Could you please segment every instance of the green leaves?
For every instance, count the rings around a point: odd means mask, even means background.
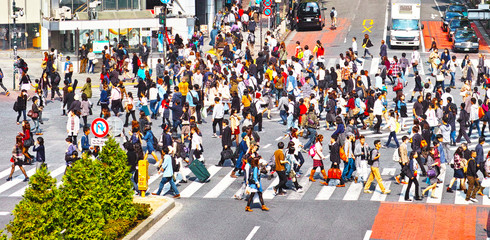
[[[133,193],[126,153],[112,137],[106,142],[99,155],[99,160],[92,159],[85,155],[68,169],[63,179],[63,185],[58,189],[56,185],[56,179],[52,178],[46,168],[42,167],[32,176],[23,198],[17,205],[13,212],[14,218],[7,226],[7,230],[11,233],[12,239],[113,239],[122,237],[139,221],[148,217],[150,213],[149,206],[133,204]],[[0,231],[0,240],[7,238]]]

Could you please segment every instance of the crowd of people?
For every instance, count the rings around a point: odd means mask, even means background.
[[[379,54],[381,60],[376,73],[360,69],[365,60],[374,55],[370,52],[374,46],[367,33],[362,41],[363,56],[358,55],[357,39],[353,37],[351,47],[339,55],[338,63],[327,67],[325,59],[326,46],[319,41],[313,47],[296,42],[294,53],[288,53],[285,43],[275,39],[272,33],[268,33],[264,44],[258,53],[254,52],[255,38],[243,42],[242,33],[255,34],[254,11],[232,5],[229,11],[217,13],[210,43],[216,51],[216,56],[203,52],[203,35],[197,31],[186,44],[179,36],[168,39],[168,59],[159,59],[154,69],[149,67],[146,44],[142,44],[139,54],[128,55],[124,45],[105,47],[100,76],[100,96],[92,96],[91,78],[87,79],[81,90],[77,90],[78,81],[72,80],[73,66],[68,56],[64,65],[63,93],[59,92],[61,77],[57,70],[55,49],[45,55],[41,79],[30,82],[27,64],[19,57],[18,66],[21,77],[21,90],[13,109],[18,112],[17,123],[22,125],[23,130],[17,137],[12,155],[13,167],[21,165],[35,160],[28,152],[33,145],[37,161],[44,162],[43,138],[39,137],[34,143],[32,134],[41,135],[42,112],[48,101],[48,88],[51,88],[51,102],[58,95],[63,104],[63,115],[67,115],[66,160],[68,167],[79,158],[78,152],[97,155],[99,148],[89,144],[90,131],[88,118],[95,110],[92,101],[100,106],[100,118],[125,117],[124,127],[129,129],[125,147],[133,176],[137,175],[136,165],[138,160],[151,158],[163,176],[158,190],[155,194],[159,195],[165,183],[170,183],[176,198],[180,196],[173,176],[180,173],[185,184],[184,165],[196,160],[204,162],[201,128],[210,117],[214,137],[221,137],[222,149],[218,166],[222,166],[226,160],[231,160],[233,165],[232,178],[243,177],[242,191],[234,197],[241,199],[249,194],[246,211],[253,211],[250,207],[255,194],[259,197],[263,211],[269,210],[263,200],[261,178],[277,174],[280,182],[273,190],[278,195],[285,195],[288,181],[292,182],[294,190],[303,191],[297,180],[304,174],[302,167],[309,156],[313,162],[313,168],[309,174],[309,181],[317,181],[316,171],[320,169],[321,184],[328,185],[331,180],[338,179],[337,187],[345,187],[345,183],[352,181],[364,183],[364,193],[371,194],[371,182],[376,179],[383,194],[389,194],[390,190],[383,187],[380,171],[380,149],[397,145],[393,159],[399,162],[401,171],[395,179],[398,184],[408,184],[404,200],[410,201],[410,187],[415,184],[415,200],[421,200],[427,191],[435,188],[442,181],[448,166],[454,169],[454,176],[446,190],[453,191],[455,181],[459,180],[469,202],[476,202],[476,194],[483,194],[480,184],[490,170],[490,157],[483,152],[484,132],[490,117],[489,107],[490,81],[482,54],[475,70],[468,56],[459,60],[446,49],[439,56],[437,46],[430,49],[431,76],[425,79],[418,72],[425,62],[415,48],[409,57],[404,52],[400,57],[394,56],[390,60],[385,42],[381,41]],[[277,142],[277,149],[270,159],[259,154],[264,117],[271,118],[272,109],[278,109],[289,142]],[[388,142],[377,140],[370,147],[360,130],[372,129],[374,134],[380,134],[382,129],[389,129]],[[124,80],[136,81],[137,97],[126,90]],[[468,148],[473,127],[480,137],[474,150]],[[427,177],[427,186],[420,195],[417,175]],[[458,93],[453,95],[457,76],[465,82]],[[26,116],[28,98],[33,102],[27,114],[35,125],[31,128]],[[404,88],[413,78],[415,85],[411,92]],[[413,113],[408,113],[407,104],[414,101]],[[463,100],[458,108],[455,103],[457,95]],[[317,133],[322,128],[328,131],[329,136]],[[449,146],[462,145],[454,152],[450,151]],[[30,86],[35,86],[34,95],[29,97]],[[135,193],[140,194],[137,185],[132,177]],[[324,163],[328,158],[332,164],[326,169]],[[463,75],[456,76],[457,68],[462,69]],[[393,99],[388,99],[388,92],[396,94]],[[445,81],[449,77],[451,82],[446,88]],[[81,128],[83,137],[77,140]],[[405,94],[412,95],[407,102]],[[459,143],[464,136],[466,143]],[[400,144],[398,135],[403,134]],[[301,137],[307,138],[303,145]],[[482,84],[485,90],[480,94]],[[244,54],[239,53],[244,46]]]

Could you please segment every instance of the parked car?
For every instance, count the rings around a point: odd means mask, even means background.
[[[303,29],[310,28],[316,28],[320,30],[323,28],[325,19],[323,17],[319,2],[315,1],[309,1],[307,2],[301,2],[297,8],[296,17],[296,28],[298,31]]]
[[[466,6],[460,3],[453,3],[448,6],[447,11],[455,12],[459,12],[463,14],[464,17],[468,17],[468,10]]]
[[[450,41],[452,40],[452,36],[456,30],[456,29],[461,28],[468,27],[466,28],[471,28],[471,23],[468,19],[464,18],[455,18],[450,21],[448,27],[448,37]]]
[[[478,52],[479,50],[479,39],[473,29],[466,27],[465,28],[461,28],[457,29],[456,30],[453,35],[453,50],[454,52],[458,51],[469,52]]]
[[[459,12],[454,12],[446,10],[443,17],[441,17],[442,21],[442,30],[445,32],[449,31],[448,30],[448,25],[450,21],[451,20],[455,18],[462,18],[463,16],[463,14]]]

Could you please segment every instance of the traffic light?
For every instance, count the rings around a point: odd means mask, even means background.
[[[164,13],[160,13],[159,16],[159,24],[163,26],[167,25],[166,24],[166,15]]]

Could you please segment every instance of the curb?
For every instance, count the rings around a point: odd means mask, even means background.
[[[160,207],[152,214],[146,219],[138,225],[127,235],[122,239],[124,240],[136,240],[138,239],[150,229],[169,212],[175,207],[175,203],[174,199],[168,198],[165,197],[167,201],[165,204]]]

